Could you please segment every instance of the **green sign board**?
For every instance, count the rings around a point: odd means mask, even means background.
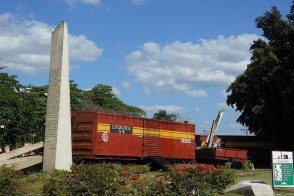
[[[272,151],[273,172],[273,186],[276,187],[294,187],[294,183],[293,166],[293,154],[292,152],[280,151]]]

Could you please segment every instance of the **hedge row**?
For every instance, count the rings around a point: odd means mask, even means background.
[[[15,171],[11,169],[0,167],[0,195],[31,195],[23,185],[31,182],[42,181],[41,194],[44,195],[115,195],[201,195],[214,195],[222,192],[225,187],[236,179],[236,175],[235,171],[227,168],[217,168],[211,165],[198,164],[194,165],[186,164],[169,165],[170,172],[150,172],[148,165],[136,165],[130,166],[115,164],[101,164],[89,165],[81,164],[72,166],[72,172],[61,171],[45,172],[41,172],[36,175],[25,175],[20,172]]]

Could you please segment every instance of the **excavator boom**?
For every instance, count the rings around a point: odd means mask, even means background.
[[[224,111],[223,110],[219,112],[215,120],[213,120],[212,126],[210,132],[209,132],[207,137],[206,140],[206,146],[204,147],[208,148],[211,148],[213,143],[213,139],[217,129],[219,125],[221,119],[223,115]]]

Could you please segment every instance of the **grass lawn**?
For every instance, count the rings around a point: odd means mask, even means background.
[[[238,174],[238,177],[235,183],[236,183],[243,180],[261,180],[265,182],[267,184],[272,185],[272,170],[270,169],[256,169],[253,171],[247,171],[237,170]],[[276,195],[294,195],[294,188],[278,188],[280,189],[275,189],[274,191]],[[224,194],[227,196],[232,196],[237,194],[233,194],[229,193],[231,194]]]
[[[46,175],[48,174],[41,172],[37,172],[39,173],[34,173],[29,175],[25,175],[23,179],[22,178],[23,183],[25,186],[26,192],[33,196],[38,195],[42,195],[42,193],[43,187],[45,183],[44,182],[49,176]]]

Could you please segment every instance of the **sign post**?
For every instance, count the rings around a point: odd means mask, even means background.
[[[294,187],[294,183],[293,166],[293,152],[285,151],[272,151],[272,161],[273,165],[272,169],[273,179],[273,186],[274,188],[279,187]]]

